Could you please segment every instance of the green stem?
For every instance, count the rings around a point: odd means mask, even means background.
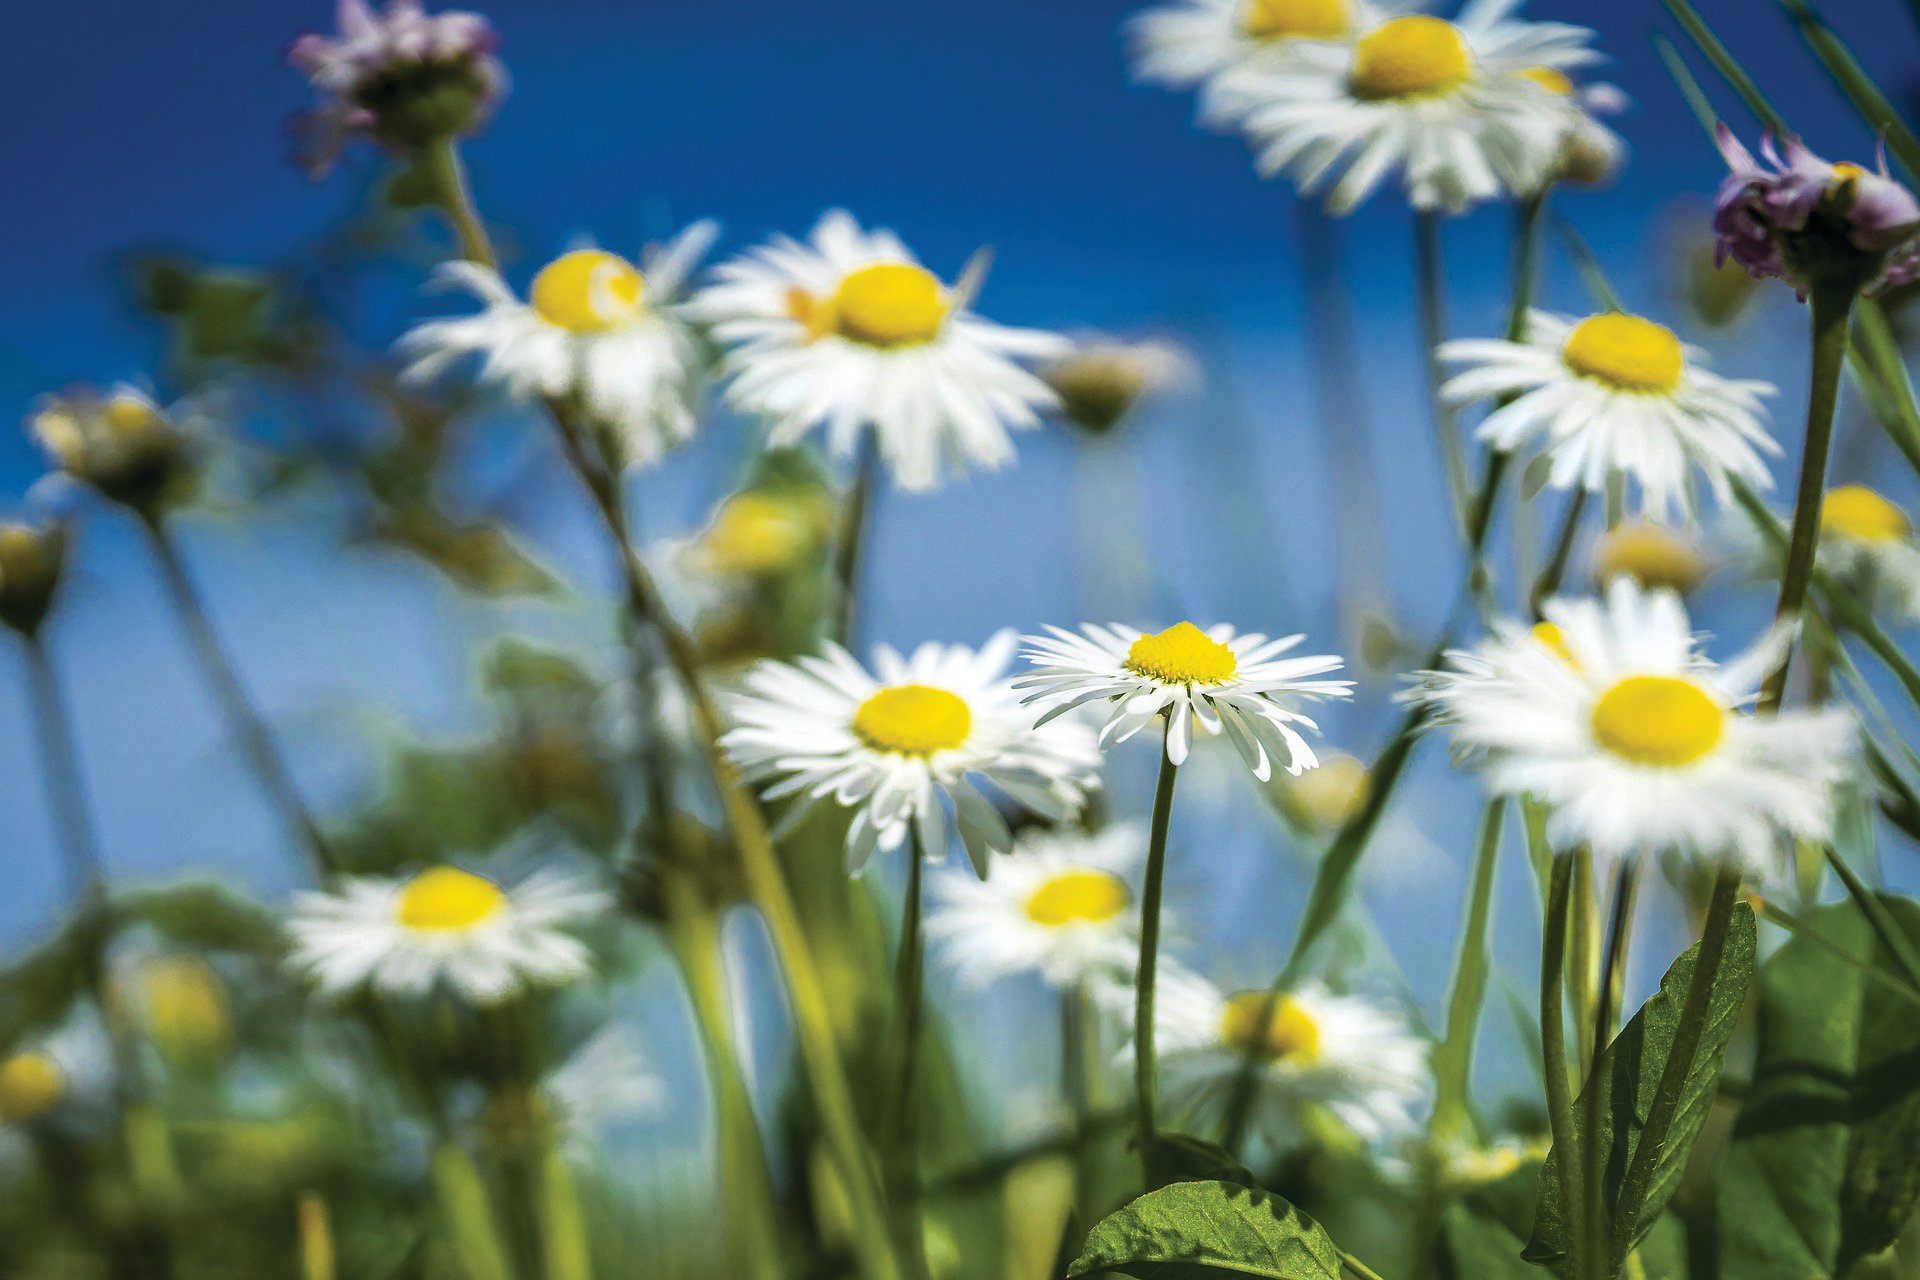
[[[893,1143],[895,1166],[891,1181],[896,1198],[900,1237],[899,1249],[911,1274],[925,1275],[924,1227],[921,1221],[921,1169],[918,1137],[919,1101],[918,1083],[924,1003],[924,941],[923,937],[925,852],[916,824],[909,842],[907,878],[895,966],[901,1059]]]
[[[1615,1016],[1623,985],[1632,913],[1638,881],[1638,860],[1624,859],[1617,868],[1607,940],[1584,1093],[1586,1105],[1582,1184],[1588,1240],[1596,1243],[1608,1239],[1607,1209],[1603,1192],[1600,1138],[1604,1110],[1610,1101],[1599,1086],[1601,1058],[1614,1033]],[[1603,1256],[1596,1249],[1583,1260],[1594,1280],[1610,1280]]]
[[[1143,888],[1140,950],[1136,986],[1135,1031],[1135,1076],[1138,1136],[1145,1185],[1152,1190],[1155,1163],[1157,1082],[1154,1043],[1155,996],[1167,836],[1178,766],[1170,760],[1163,740],[1150,828],[1150,840]]]
[[[541,1234],[545,1280],[594,1280],[585,1217],[573,1171],[548,1126],[542,1126],[549,1130],[540,1158]]]
[[[1568,501],[1550,558],[1535,581],[1530,591],[1528,600],[1530,611],[1536,619],[1540,617],[1542,607],[1560,588],[1590,492],[1582,488],[1575,491]]]
[[[836,594],[830,639],[844,647],[852,646],[855,634],[857,594],[860,582],[866,531],[878,469],[879,451],[875,432],[869,429],[861,435],[853,477],[846,495],[836,538],[833,564]]]
[[[437,205],[454,226],[463,259],[487,268],[497,268],[497,258],[487,232],[474,204],[456,140],[450,136],[421,148],[416,156],[416,170],[430,185]]]
[[[1424,362],[1434,427],[1436,432],[1451,510],[1462,531],[1470,529],[1469,514],[1470,495],[1465,450],[1456,427],[1454,413],[1444,404],[1440,392],[1446,373],[1437,348],[1446,340],[1445,294],[1444,273],[1439,216],[1431,211],[1416,211],[1414,218],[1415,268]]]
[[[165,589],[175,607],[208,682],[239,745],[268,796],[317,871],[323,875],[334,869],[331,852],[273,741],[264,718],[241,683],[232,660],[221,643],[164,518],[154,514],[143,519]]]
[[[1862,881],[1830,841],[1823,846],[1826,858],[1882,944],[1893,958],[1910,984],[1920,988],[1920,963],[1906,937],[1887,913],[1877,895]]]
[[[1467,1137],[1471,1129],[1470,1084],[1477,1027],[1484,1004],[1491,959],[1488,937],[1492,919],[1492,902],[1505,808],[1504,800],[1490,800],[1483,813],[1449,999],[1445,1036],[1434,1052],[1435,1103],[1429,1131],[1438,1142]]]
[[[1091,1067],[1098,1047],[1090,1043],[1096,1026],[1085,984],[1077,982],[1061,993],[1061,1046],[1062,1090],[1075,1134],[1084,1135],[1091,1131],[1093,1114]],[[1076,1143],[1073,1154],[1075,1179],[1074,1202],[1081,1229],[1086,1230],[1097,1219],[1099,1207],[1096,1198],[1098,1165],[1087,1142]]]
[[[449,1139],[442,1143],[432,1158],[431,1179],[451,1251],[459,1261],[466,1280],[515,1280],[481,1177],[466,1152]]]
[[[1383,1280],[1378,1274],[1353,1255],[1343,1250],[1338,1250],[1340,1257],[1341,1265],[1360,1280]]]
[[[1565,1041],[1564,999],[1568,933],[1568,915],[1574,863],[1571,856],[1558,855],[1553,859],[1544,925],[1540,987],[1540,1030],[1549,1120],[1561,1201],[1573,1224],[1575,1266],[1589,1253],[1584,1239],[1588,1228],[1579,1207],[1585,1203],[1580,1176],[1585,1167],[1582,1139],[1575,1124]]]
[[[1812,348],[1811,377],[1803,454],[1787,554],[1776,611],[1779,620],[1795,624],[1804,604],[1813,568],[1839,382],[1846,351],[1850,314],[1856,291],[1851,283],[1817,280],[1811,291]],[[1757,709],[1762,713],[1778,709],[1784,695],[1791,656],[1790,646],[1763,684]]]

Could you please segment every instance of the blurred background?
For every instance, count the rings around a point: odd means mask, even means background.
[[[1194,352],[1204,376],[1129,425],[1124,454],[1060,428],[1022,438],[1019,467],[923,496],[886,493],[879,500],[866,627],[870,642],[980,641],[995,629],[1116,618],[1158,626],[1182,616],[1311,635],[1314,647],[1354,652],[1356,614],[1381,604],[1414,648],[1436,629],[1458,587],[1417,352],[1405,208],[1380,198],[1344,223],[1336,268],[1361,343],[1353,406],[1329,424],[1316,409],[1296,219],[1285,187],[1257,179],[1239,141],[1195,129],[1190,97],[1130,83],[1120,26],[1130,8],[1108,3],[701,0],[488,0],[514,86],[494,125],[467,150],[479,205],[500,231],[512,281],[583,234],[625,254],[700,217],[719,219],[726,254],[843,205],[869,224],[891,226],[948,278],[982,244],[996,251],[981,310],[1006,323],[1168,337]],[[180,326],[164,322],[167,282],[280,279],[312,285],[330,320],[379,351],[413,319],[459,305],[418,292],[441,229],[417,221],[398,231],[357,222],[381,168],[370,148],[354,148],[333,180],[314,185],[289,160],[285,123],[309,92],[281,56],[290,37],[331,23],[324,4],[186,0],[163,6],[72,0],[12,8],[0,82],[0,170],[11,175],[0,255],[0,402],[15,419],[68,381],[151,380],[163,395],[181,390]],[[382,742],[463,740],[495,714],[475,677],[483,646],[506,633],[549,638],[610,659],[606,616],[581,597],[607,581],[584,505],[532,432],[507,417],[462,444],[457,470],[464,501],[510,528],[564,589],[544,595],[478,596],[380,541],[349,536],[326,486],[297,488],[244,523],[202,513],[182,525],[188,553],[242,669],[323,814],[362,803],[380,774]],[[201,873],[272,897],[292,884],[284,834],[233,753],[153,579],[138,532],[105,509],[83,525],[76,574],[51,635],[71,698],[108,871],[140,882]],[[1712,348],[1721,371],[1779,381],[1778,434],[1797,437],[1804,317],[1786,290],[1766,290],[1731,324],[1707,326],[1684,297],[1721,164],[1662,70],[1648,36],[1668,24],[1656,0],[1539,0],[1526,14],[1593,25],[1634,108],[1616,123],[1633,155],[1611,188],[1564,193],[1558,211],[1591,242],[1626,301]],[[1311,868],[1232,767],[1193,783],[1170,901],[1206,905],[1206,947],[1185,952],[1231,984],[1264,983],[1287,942]],[[1370,860],[1365,896],[1417,998],[1431,1014],[1445,985],[1476,802],[1429,746]],[[40,937],[62,906],[26,706],[5,654],[0,668],[0,945]],[[1783,12],[1753,0],[1702,0],[1700,8],[1824,154],[1866,158],[1874,144],[1809,64]],[[1453,220],[1446,229],[1455,335],[1495,334],[1508,294],[1508,209]],[[685,535],[737,479],[739,448],[691,449],[635,480],[634,505],[646,539]],[[1831,14],[1883,85],[1911,84],[1920,61],[1895,0],[1859,0]],[[1324,720],[1329,744],[1367,758],[1395,718],[1393,678],[1367,673],[1363,696]],[[1502,878],[1499,953],[1530,964],[1538,916],[1517,859]],[[350,431],[353,424],[305,421],[287,396],[242,413],[241,432],[264,443]],[[1707,618],[1732,646],[1744,643],[1767,604],[1723,572]],[[23,431],[0,431],[0,501],[20,499],[43,465]],[[1543,303],[1574,311],[1590,303],[1556,245]],[[1872,475],[1876,434],[1843,432],[1839,477]],[[1677,950],[1678,919],[1654,923],[1640,952],[1654,965]],[[1052,1070],[1046,1046],[997,1064],[1008,1079]],[[321,284],[318,269],[365,234],[371,250]],[[1483,1073],[1523,1070],[1514,1055],[1487,1052]],[[1128,771],[1151,767],[1145,748],[1120,760],[1122,808]],[[998,993],[981,1024],[1021,1011]],[[735,962],[763,964],[749,938]]]

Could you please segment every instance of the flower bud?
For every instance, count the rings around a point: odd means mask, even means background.
[[[716,574],[753,579],[776,577],[795,567],[817,550],[824,535],[825,508],[820,502],[768,491],[749,490],[732,495],[721,504],[690,550],[701,568]]]
[[[21,1052],[0,1061],[0,1121],[18,1123],[36,1119],[53,1109],[67,1095],[67,1075],[51,1056],[37,1052]]]
[[[1323,758],[1319,766],[1296,777],[1283,776],[1280,792],[1281,804],[1289,815],[1302,826],[1315,833],[1326,834],[1339,830],[1366,801],[1371,789],[1371,779],[1366,765],[1350,755],[1332,754]]]
[[[1610,580],[1623,575],[1633,578],[1644,589],[1670,589],[1685,596],[1697,587],[1706,574],[1708,566],[1697,545],[1680,531],[1647,521],[1623,522],[1601,536],[1593,551],[1594,582],[1603,589]]]
[[[1101,342],[1085,345],[1040,370],[1041,375],[1059,397],[1061,415],[1095,436],[1106,435],[1128,416],[1143,396],[1189,381],[1193,373],[1187,356],[1170,345],[1151,341],[1133,344]]]
[[[166,1059],[184,1066],[207,1066],[225,1057],[233,1048],[233,1028],[226,988],[216,971],[204,961],[190,957],[163,957],[148,962],[138,973],[139,1009],[146,1033]]]
[[[105,395],[86,388],[44,398],[30,422],[30,429],[57,468],[74,479],[90,485],[106,497],[150,516],[181,496],[192,480],[191,458],[185,435],[152,399],[124,385]]]
[[[28,637],[36,634],[50,610],[64,571],[67,546],[67,532],[61,524],[0,523],[0,623]]]

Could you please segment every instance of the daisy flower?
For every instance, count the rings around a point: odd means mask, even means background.
[[[992,324],[969,310],[984,269],[973,265],[950,287],[922,265],[890,231],[864,231],[846,212],[826,213],[805,245],[783,237],[717,269],[715,282],[694,299],[695,310],[731,350],[729,399],[736,407],[770,420],[770,445],[787,445],[819,426],[836,456],[852,456],[863,431],[870,428],[900,487],[910,490],[933,489],[946,471],[1007,466],[1015,457],[1009,430],[1036,428],[1057,399],[1045,383],[1017,362],[1062,356],[1069,344],[1058,335]]]
[[[1667,589],[1686,597],[1696,588],[1715,567],[1703,550],[1697,532],[1689,527],[1678,527],[1642,520],[1625,520],[1598,536],[1591,554],[1594,582],[1601,590],[1616,576],[1632,577],[1643,589]]]
[[[1138,912],[1130,882],[1143,863],[1146,845],[1141,829],[1127,824],[1093,834],[1062,832],[1023,835],[1009,855],[994,861],[986,879],[951,873],[935,881],[935,904],[928,917],[928,936],[944,946],[962,983],[975,987],[1024,973],[1037,973],[1051,987],[1066,989],[1082,984],[1118,985],[1128,982],[1138,948]]]
[[[1448,727],[1457,753],[1478,760],[1488,786],[1495,793],[1533,796],[1550,807],[1549,836],[1562,848],[1586,844],[1601,858],[1631,857],[1672,850],[1698,858],[1730,861],[1763,873],[1779,838],[1830,839],[1832,788],[1846,776],[1855,733],[1850,716],[1839,710],[1791,711],[1763,718],[1742,712],[1790,638],[1779,629],[1723,667],[1702,656],[1680,597],[1665,591],[1646,592],[1624,576],[1613,581],[1604,600],[1549,601],[1543,623],[1530,630],[1510,622],[1473,650],[1449,653],[1449,669],[1426,674],[1420,693]]]
[[[1160,975],[1155,1021],[1161,1090],[1169,1108],[1185,1113],[1190,1131],[1211,1133],[1221,1124],[1249,1052],[1257,1054],[1256,1090],[1250,1117],[1252,1129],[1279,1151],[1296,1145],[1313,1111],[1325,1111],[1367,1144],[1380,1145],[1410,1134],[1426,1089],[1428,1045],[1400,1014],[1360,997],[1336,995],[1311,982],[1273,1001],[1265,989],[1225,994],[1201,976],[1171,966]]]
[[[783,829],[825,799],[853,814],[845,842],[851,871],[861,870],[876,849],[893,850],[914,832],[927,859],[939,861],[946,855],[949,804],[974,868],[984,876],[989,851],[1007,852],[1013,842],[1006,825],[976,779],[1051,821],[1069,818],[1096,783],[1099,756],[1090,730],[1069,720],[1036,730],[1003,673],[1016,646],[1013,632],[1001,631],[978,650],[928,643],[904,657],[886,645],[876,648],[871,672],[838,645],[791,663],[767,661],[750,670],[728,705],[735,726],[722,740],[727,751],[768,800],[797,796]]]
[[[1396,170],[1415,209],[1458,212],[1479,201],[1538,190],[1559,164],[1572,116],[1569,100],[1542,90],[1538,76],[1564,73],[1598,59],[1586,28],[1564,24],[1521,22],[1510,17],[1520,0],[1472,0],[1454,22],[1420,13],[1384,17],[1343,43],[1296,42],[1289,57],[1230,67],[1212,82],[1218,110],[1237,120],[1253,147],[1262,174],[1290,173],[1303,194],[1315,194],[1330,183],[1329,211],[1345,214],[1364,200]]]
[[[1581,84],[1564,71],[1538,65],[1517,74],[1549,95],[1547,105],[1562,108],[1565,129],[1559,159],[1547,175],[1547,182],[1563,181],[1585,186],[1603,185],[1616,175],[1625,160],[1627,148],[1623,139],[1603,121],[1626,111],[1631,101],[1617,85],[1601,82]]]
[[[90,486],[110,500],[145,512],[182,496],[193,480],[194,428],[199,425],[198,410],[184,402],[167,411],[143,390],[125,382],[104,391],[85,386],[42,397],[28,423],[28,430],[62,474]]]
[[[562,983],[584,976],[590,969],[589,951],[567,928],[607,909],[607,896],[559,873],[540,872],[509,889],[461,868],[440,864],[404,880],[364,878],[345,880],[337,891],[297,894],[290,926],[292,963],[328,995],[341,995],[364,986],[389,995],[421,995],[442,984],[476,1001],[493,1003],[529,987]]]
[[[1185,620],[1151,636],[1121,624],[1084,626],[1082,635],[1051,626],[1045,636],[1027,636],[1024,655],[1037,669],[1014,684],[1030,691],[1023,701],[1046,706],[1040,724],[1088,702],[1104,702],[1109,715],[1100,735],[1102,745],[1124,741],[1167,713],[1166,754],[1174,766],[1186,762],[1193,725],[1213,737],[1224,732],[1259,780],[1269,780],[1274,762],[1295,776],[1319,763],[1297,726],[1318,732],[1316,723],[1293,708],[1301,700],[1348,697],[1352,681],[1310,679],[1343,667],[1342,659],[1328,655],[1281,658],[1305,637],[1297,635],[1271,640],[1260,634],[1236,635],[1232,626],[1220,625],[1205,631]]]
[[[654,1113],[666,1102],[667,1083],[651,1069],[633,1034],[624,1027],[610,1027],[597,1033],[546,1078],[541,1091],[559,1128],[563,1150],[577,1162],[591,1161],[607,1128]]]
[[[1879,598],[1909,618],[1920,612],[1920,547],[1915,544],[1912,523],[1903,510],[1865,485],[1843,485],[1827,491],[1822,502],[1817,556],[1822,569],[1868,598]]]
[[[415,382],[434,378],[459,359],[480,355],[479,379],[524,404],[546,399],[574,401],[623,440],[627,464],[646,465],[693,435],[704,364],[703,348],[674,299],[718,232],[714,223],[704,221],[688,228],[666,247],[646,254],[639,266],[597,247],[572,249],[546,265],[533,278],[524,302],[495,270],[468,261],[444,264],[437,281],[472,292],[485,306],[475,315],[422,322],[402,337],[397,349],[409,363],[404,377]]]
[[[1705,353],[1682,343],[1669,329],[1644,317],[1609,311],[1578,320],[1538,311],[1530,313],[1526,340],[1478,339],[1442,343],[1439,357],[1462,367],[1442,386],[1442,397],[1453,406],[1503,399],[1480,425],[1477,435],[1495,449],[1507,451],[1538,441],[1550,460],[1549,484],[1603,492],[1610,476],[1618,472],[1638,482],[1644,509],[1657,516],[1694,509],[1689,475],[1697,467],[1720,502],[1729,499],[1731,478],[1765,489],[1772,483],[1763,455],[1780,451],[1761,423],[1761,399],[1775,391],[1769,383],[1722,378],[1705,368]]]

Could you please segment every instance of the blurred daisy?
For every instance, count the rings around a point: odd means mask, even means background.
[[[1591,557],[1595,584],[1602,589],[1613,579],[1624,575],[1635,580],[1644,589],[1668,589],[1684,596],[1690,594],[1714,567],[1702,550],[1698,536],[1691,528],[1670,526],[1643,520],[1626,520],[1606,531],[1596,540]]]
[[[110,500],[141,510],[150,510],[181,495],[192,478],[193,429],[198,423],[198,411],[184,401],[169,412],[138,387],[123,382],[103,391],[84,386],[42,397],[28,423],[29,432],[62,474],[94,488]]]
[[[1920,614],[1920,546],[1915,543],[1912,523],[1903,510],[1866,485],[1846,485],[1827,490],[1822,503],[1817,554],[1821,568],[1864,598],[1880,601],[1905,616]]]
[[[546,1078],[542,1092],[569,1156],[577,1160],[592,1159],[607,1128],[652,1114],[661,1107],[667,1096],[667,1084],[650,1068],[632,1033],[624,1027],[608,1027],[592,1037]]]
[[[23,1040],[9,1052],[0,1054],[0,1126],[32,1126],[40,1121],[99,1109],[110,1098],[113,1084],[113,1061],[105,1030],[94,1011],[77,1013],[55,1030]]]
[[[702,222],[689,227],[665,248],[645,254],[640,266],[597,247],[573,249],[547,264],[533,278],[524,302],[495,270],[466,261],[442,265],[437,281],[472,292],[485,306],[477,315],[423,322],[403,336],[397,349],[409,363],[404,376],[418,382],[436,377],[457,360],[479,355],[479,378],[522,404],[548,399],[573,401],[622,440],[628,464],[647,465],[693,434],[705,355],[675,298],[718,232],[714,223]]]
[[[976,987],[1024,973],[1036,973],[1052,987],[1064,989],[1083,984],[1121,984],[1129,982],[1138,951],[1138,914],[1130,881],[1144,861],[1146,843],[1141,829],[1128,824],[1093,834],[1065,832],[1024,835],[1008,856],[994,861],[985,880],[959,874],[944,875],[934,886],[935,904],[928,917],[928,936],[944,946],[962,983]]]
[[[1343,214],[1365,200],[1386,177],[1397,170],[1413,207],[1458,212],[1475,202],[1538,190],[1559,164],[1572,117],[1569,101],[1544,90],[1538,79],[1596,61],[1589,29],[1565,24],[1521,22],[1509,17],[1521,0],[1471,0],[1455,22],[1420,13],[1387,17],[1360,30],[1349,43],[1296,42],[1290,57],[1227,68],[1211,84],[1217,111],[1239,121],[1265,174],[1290,173],[1304,195],[1332,184],[1326,205]]]
[[[767,799],[799,797],[782,826],[789,826],[824,799],[853,812],[846,842],[850,870],[863,868],[875,849],[893,850],[914,830],[927,859],[944,860],[950,803],[962,841],[977,871],[985,875],[989,852],[1011,849],[1011,834],[976,778],[1044,818],[1057,822],[1072,815],[1096,783],[1099,755],[1090,731],[1071,720],[1036,729],[1003,674],[1016,646],[1013,632],[1003,630],[977,650],[925,643],[904,658],[888,646],[876,648],[872,673],[838,645],[791,663],[765,661],[749,672],[728,706],[734,723],[723,744]]]
[[[1071,353],[1040,368],[1039,373],[1059,398],[1061,416],[1095,436],[1105,436],[1129,416],[1142,399],[1194,382],[1198,374],[1191,356],[1174,345],[1159,341],[1122,342],[1106,339],[1077,342]]]
[[[1545,606],[1546,621],[1531,630],[1509,623],[1473,650],[1449,653],[1449,669],[1426,674],[1422,694],[1449,727],[1457,753],[1478,759],[1491,791],[1535,797],[1550,807],[1549,835],[1562,848],[1585,844],[1604,859],[1673,851],[1704,859],[1729,860],[1764,873],[1778,837],[1831,838],[1831,791],[1847,772],[1855,732],[1850,716],[1838,710],[1792,711],[1762,718],[1741,712],[1790,639],[1780,629],[1723,667],[1700,654],[1681,598],[1667,591],[1645,593],[1629,578],[1614,580],[1604,600],[1552,601]]]
[[[695,568],[717,576],[755,581],[776,578],[796,568],[818,552],[829,531],[830,514],[822,494],[814,489],[790,493],[772,490],[746,490],[731,495],[721,503],[705,526],[684,550]]]
[[[1257,1055],[1256,1091],[1250,1117],[1252,1129],[1280,1151],[1296,1145],[1313,1111],[1325,1111],[1367,1144],[1381,1144],[1410,1134],[1426,1088],[1428,1043],[1397,1013],[1359,997],[1334,995],[1318,984],[1306,984],[1274,1002],[1264,989],[1225,994],[1199,975],[1171,967],[1160,976],[1155,1022],[1161,1089],[1168,1107],[1183,1112],[1190,1132],[1212,1132],[1220,1126],[1249,1051]]]
[[[568,927],[607,910],[608,898],[567,875],[541,871],[511,889],[460,868],[440,864],[405,880],[349,879],[335,891],[297,894],[289,929],[292,939],[291,962],[328,995],[340,995],[364,986],[386,994],[421,995],[442,984],[478,1002],[495,1002],[529,987],[561,983],[584,976],[590,969],[589,952]]]
[[[1762,455],[1780,452],[1760,421],[1761,399],[1775,391],[1768,383],[1721,378],[1704,368],[1705,353],[1682,344],[1670,329],[1640,316],[1610,311],[1579,320],[1533,311],[1524,342],[1489,339],[1448,341],[1439,348],[1441,359],[1463,366],[1442,388],[1442,397],[1455,406],[1486,400],[1507,400],[1482,422],[1477,436],[1503,452],[1539,441],[1550,462],[1550,483],[1557,488],[1580,487],[1600,493],[1615,472],[1632,477],[1640,487],[1643,507],[1656,517],[1694,508],[1690,471],[1697,467],[1718,499],[1726,502],[1732,477],[1764,489],[1773,483]]]
[[[1186,762],[1193,725],[1213,737],[1224,732],[1256,777],[1267,781],[1275,762],[1295,776],[1319,762],[1297,726],[1318,732],[1316,723],[1293,708],[1301,700],[1348,697],[1353,682],[1309,678],[1342,668],[1342,659],[1328,655],[1280,658],[1304,638],[1301,634],[1273,640],[1259,634],[1238,635],[1224,624],[1205,631],[1185,620],[1151,636],[1120,624],[1084,626],[1082,635],[1051,626],[1045,636],[1027,636],[1024,655],[1037,669],[1014,684],[1030,691],[1022,701],[1046,706],[1040,724],[1088,702],[1105,702],[1108,719],[1101,733],[1101,745],[1124,741],[1167,713],[1166,754],[1175,766]]]
[[[717,269],[715,282],[694,299],[694,309],[731,348],[729,402],[771,421],[770,444],[787,445],[820,426],[834,455],[852,456],[863,431],[870,429],[899,486],[913,491],[934,488],[948,469],[999,468],[1015,457],[1008,430],[1034,428],[1055,404],[1053,391],[1016,361],[1064,355],[1069,344],[1058,335],[991,324],[968,309],[984,275],[981,257],[950,287],[921,265],[891,231],[865,231],[843,210],[825,214],[805,245],[782,237]]]
[[[1581,84],[1562,70],[1537,65],[1516,73],[1547,95],[1546,106],[1562,110],[1564,129],[1558,162],[1550,168],[1546,179],[1593,187],[1610,181],[1624,163],[1627,149],[1624,140],[1604,122],[1606,118],[1625,113],[1631,102],[1618,86],[1602,82]]]

